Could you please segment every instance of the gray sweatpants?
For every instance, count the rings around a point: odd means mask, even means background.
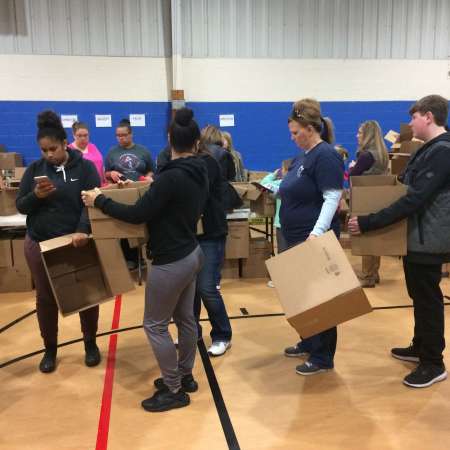
[[[163,265],[152,265],[148,274],[145,295],[145,308],[143,326],[159,365],[164,382],[173,393],[181,387],[181,376],[191,374],[195,359],[197,340],[197,326],[195,318],[193,305],[195,292],[196,278],[202,266],[204,257],[199,246],[194,251],[184,258],[175,262]],[[168,328],[172,316],[178,329],[178,355]]]

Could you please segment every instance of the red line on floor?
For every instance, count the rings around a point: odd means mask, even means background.
[[[117,334],[112,334],[109,339],[109,344],[106,369],[105,373],[103,393],[99,420],[96,446],[96,450],[107,450],[110,419],[111,406],[113,386],[115,366],[117,342]],[[121,308],[121,295],[116,296],[111,330],[118,329],[119,325]]]

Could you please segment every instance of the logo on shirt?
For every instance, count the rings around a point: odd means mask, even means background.
[[[297,171],[297,176],[299,179],[302,175],[303,169],[304,171],[304,166],[302,165],[300,165]]]
[[[126,154],[122,154],[119,158],[119,164],[120,166],[129,170],[136,170],[140,163],[140,159],[135,154],[129,153],[124,153]]]

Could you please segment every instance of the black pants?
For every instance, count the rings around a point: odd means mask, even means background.
[[[415,322],[413,343],[414,347],[418,350],[421,363],[428,364],[443,365],[443,358],[442,353],[445,347],[444,330],[444,314],[443,295],[439,285],[441,280],[441,264],[435,264],[429,265],[413,263],[404,258],[403,262],[406,284],[409,295],[413,301]]]

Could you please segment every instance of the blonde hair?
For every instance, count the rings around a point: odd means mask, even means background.
[[[212,125],[207,125],[206,127],[202,129],[201,134],[201,138],[204,144],[207,145],[218,145],[222,147],[223,145],[223,136],[221,131],[216,127]]]
[[[361,124],[359,128],[362,136],[361,143],[358,148],[358,152],[362,152],[371,150],[375,151],[377,160],[382,164],[383,168],[387,169],[389,160],[388,152],[384,142],[381,129],[377,121],[373,120],[369,120]]]
[[[226,131],[221,131],[221,133],[223,137],[223,139],[227,142],[228,146],[227,150],[231,151],[234,150],[235,150],[234,147],[232,137],[230,133]]]
[[[305,127],[309,125],[318,133],[323,140],[330,144],[334,143],[334,128],[333,123],[330,118],[322,116],[320,103],[316,100],[311,98],[306,98],[295,102],[290,116],[287,122],[294,121]]]
[[[339,145],[335,145],[334,149],[338,152],[345,162],[349,157],[349,153],[347,149],[342,146],[343,145],[337,144]]]

